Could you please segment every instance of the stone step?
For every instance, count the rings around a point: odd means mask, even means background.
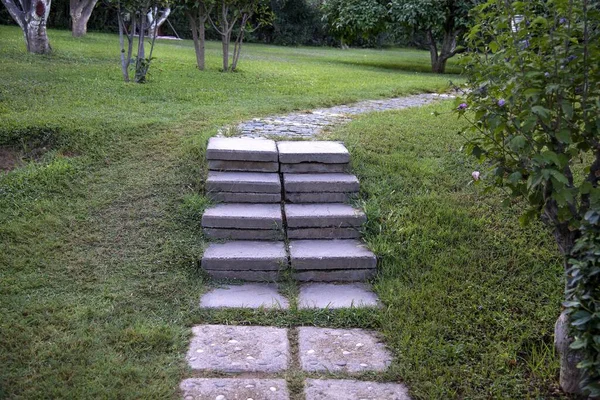
[[[322,228],[288,228],[287,233],[289,239],[357,239],[361,237],[360,231],[353,227],[347,228],[330,227],[326,228],[320,227]]]
[[[274,140],[245,138],[230,138],[214,137],[209,139],[206,152],[206,160],[213,160],[242,161],[259,162],[278,162],[278,154],[277,147]]]
[[[282,225],[282,216],[280,204],[252,204],[230,203],[228,204],[219,204],[206,210],[202,218],[202,228],[209,228],[234,229],[255,229],[272,230],[281,229]]]
[[[396,383],[384,383],[359,380],[307,379],[305,386],[305,400],[360,400],[369,399],[402,400],[410,400],[409,391],[405,385]]]
[[[309,163],[285,164],[280,164],[280,172],[285,173],[345,173],[349,171],[349,163],[332,164],[320,163],[315,163],[307,162]]]
[[[214,171],[231,171],[254,172],[264,172],[268,173],[273,172],[279,172],[279,162],[269,162],[247,161],[235,161],[213,160],[208,160],[208,169]]]
[[[292,240],[289,245],[291,262],[291,266],[296,272],[322,270],[376,270],[376,257],[364,244],[357,240]]]
[[[281,194],[281,183],[278,173],[237,172],[225,172],[209,171],[206,183],[206,192],[255,193]]]
[[[202,260],[202,266],[204,270],[211,271],[277,271],[287,266],[287,257],[284,244],[283,242],[241,241],[232,241],[224,243],[213,243],[208,246],[204,253]]]
[[[349,205],[336,203],[329,204],[285,204],[285,211],[288,228],[304,228],[355,227],[359,227],[366,222],[366,217],[363,212]]]
[[[248,400],[289,400],[289,393],[287,387],[287,383],[284,379],[230,378],[190,378],[185,380],[180,384],[181,398],[187,400],[212,400],[216,399],[221,400],[235,399]]]
[[[219,280],[239,280],[247,282],[276,282],[279,278],[279,271],[267,271],[223,270],[204,270],[212,279]]]
[[[347,164],[350,160],[350,154],[344,145],[340,142],[326,141],[284,141],[276,143],[279,151],[279,159],[280,163],[285,164],[312,163],[337,164]]]
[[[232,229],[210,228],[203,228],[204,235],[210,239],[219,240],[264,240],[273,241],[284,240],[284,233],[282,229]]]
[[[224,192],[207,192],[207,197],[213,201],[217,202],[226,203],[281,203],[281,193],[246,193]]]
[[[293,174],[285,173],[283,177],[284,188],[286,193],[357,193],[359,190],[359,182],[356,176],[350,174],[336,173],[306,174]]]
[[[273,308],[282,309],[289,309],[289,301],[279,293],[277,284],[266,284],[246,283],[241,285],[227,285],[214,288],[202,296],[200,303],[200,308],[262,308],[269,309]],[[337,295],[334,296],[335,304],[338,308],[348,303],[348,297],[353,299],[352,305],[356,307],[360,304],[367,304],[369,292],[372,296],[376,296],[365,289],[361,294],[360,288],[349,288],[344,298],[341,292],[340,285],[336,285],[338,287],[338,291],[330,290]],[[319,288],[311,290],[312,286],[304,289],[307,293],[306,308],[317,307],[323,303],[315,298]]]
[[[330,193],[326,192],[316,193],[293,193],[285,192],[285,198],[286,202],[297,204],[312,203],[347,203],[356,197],[356,193]]]

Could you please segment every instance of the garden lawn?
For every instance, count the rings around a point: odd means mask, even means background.
[[[32,160],[0,177],[0,398],[176,398],[179,380],[190,375],[184,359],[191,325],[201,323],[237,323],[287,326],[310,325],[382,329],[397,358],[389,373],[368,379],[406,380],[415,398],[548,398],[555,388],[556,360],[550,345],[552,324],[560,308],[560,264],[549,235],[538,226],[519,229],[513,210],[500,209],[494,197],[486,198],[467,184],[472,166],[457,150],[462,140],[454,134],[459,125],[450,117],[431,117],[431,108],[363,117],[332,135],[345,141],[351,149],[370,221],[365,237],[381,259],[381,275],[375,286],[386,306],[378,313],[362,311],[199,311],[198,299],[208,286],[197,265],[204,244],[198,224],[207,200],[202,196],[205,142],[220,128],[253,117],[368,99],[442,90],[457,76],[436,76],[418,71],[428,70],[429,54],[412,50],[343,50],[245,45],[238,74],[220,74],[219,44],[208,43],[207,72],[196,71],[191,41],[158,42],[149,82],[143,86],[121,82],[117,36],[93,33],[74,40],[67,31],[49,31],[54,53],[50,56],[27,55],[19,28],[0,26],[0,147],[25,154]],[[295,400],[300,398],[303,375],[286,375]],[[284,289],[294,297],[297,287],[288,281]]]

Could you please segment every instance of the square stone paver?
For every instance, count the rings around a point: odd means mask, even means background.
[[[241,285],[229,285],[211,290],[203,295],[200,302],[200,306],[204,308],[277,308],[288,309],[289,305],[288,300],[278,293],[277,285],[273,284],[252,284],[248,283]]]
[[[195,379],[187,379],[181,382],[180,386],[183,400],[280,400],[288,400],[289,396],[286,381],[282,379],[224,379],[220,378],[206,379],[197,378]]]
[[[330,141],[284,141],[276,143],[279,153],[279,162],[285,164],[306,163],[345,164],[350,161],[350,156],[348,151],[342,143]]]
[[[283,371],[288,368],[289,352],[289,344],[286,329],[270,327],[244,326],[210,325],[200,325],[192,328],[193,335],[186,359],[193,370],[216,371],[229,373],[250,372],[267,372],[271,373]]]
[[[351,373],[367,371],[383,371],[388,367],[392,359],[391,355],[382,342],[377,332],[360,329],[337,329],[306,327],[298,328],[299,336],[299,351],[300,363],[303,370],[308,371],[346,372]]]
[[[299,308],[330,308],[369,307],[375,307],[379,306],[378,297],[369,289],[368,285],[362,283],[344,284],[313,283],[300,286],[299,301]]]
[[[306,400],[410,400],[407,389],[403,384],[369,382],[365,381],[345,380],[325,380],[307,379],[305,387],[305,396]]]

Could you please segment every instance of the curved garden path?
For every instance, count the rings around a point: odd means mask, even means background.
[[[380,111],[397,110],[425,105],[443,99],[454,98],[449,94],[434,94],[427,93],[395,98],[378,100],[367,100],[347,105],[343,105],[326,108],[321,108],[305,112],[295,112],[279,116],[271,116],[263,118],[256,118],[240,123],[237,128],[240,136],[249,137],[269,136],[271,135],[289,137],[310,137],[318,134],[326,127],[350,121],[354,115]]]

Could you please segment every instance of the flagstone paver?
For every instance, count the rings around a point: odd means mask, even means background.
[[[352,104],[320,109],[304,112],[297,112],[279,116],[272,116],[264,118],[255,118],[238,125],[238,129],[242,137],[260,137],[272,135],[294,138],[295,137],[311,137],[320,133],[327,127],[344,123],[351,121],[351,116],[371,112],[397,110],[425,105],[438,100],[452,98],[452,95],[440,94],[429,94],[428,93],[389,99],[363,101]]]
[[[338,308],[361,307],[378,307],[379,303],[377,295],[371,291],[367,285],[362,283],[341,284],[315,283],[302,285],[300,288],[298,303],[300,308],[328,308],[333,309]]]
[[[240,285],[228,285],[213,289],[202,296],[200,306],[204,308],[274,308],[289,309],[289,301],[278,292],[276,284],[253,284],[247,283]]]
[[[183,400],[288,400],[289,396],[286,381],[282,379],[246,379],[214,378],[210,379],[204,378],[197,378],[183,380],[180,386]]]
[[[200,325],[192,328],[193,335],[186,359],[193,370],[216,371],[229,373],[252,372],[264,372],[273,373],[287,370],[289,358],[289,346],[287,334],[287,329],[271,327],[212,325]]]
[[[305,396],[306,400],[410,400],[407,388],[402,384],[370,382],[366,381],[346,380],[329,380],[307,379],[305,385]]]
[[[368,371],[383,371],[388,367],[392,359],[390,352],[386,349],[377,332],[360,329],[337,329],[306,327],[300,327],[298,333],[300,363],[303,370],[312,372],[316,371],[341,372],[352,373]]]

